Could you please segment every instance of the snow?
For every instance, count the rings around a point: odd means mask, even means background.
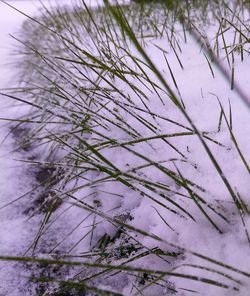
[[[2,207],[31,190],[33,181],[32,177],[27,175],[26,167],[14,159],[21,159],[22,154],[18,152],[11,153],[15,148],[15,140],[11,134],[9,134],[9,129],[6,125],[6,121],[0,121],[0,140],[1,144],[0,149],[0,190],[1,194],[0,207]],[[20,202],[1,209],[0,234],[0,255],[22,255],[32,240],[30,236],[34,231],[31,224],[26,222],[27,217],[22,214],[22,208],[23,202],[28,202],[28,198],[23,197]],[[15,33],[20,27],[25,17],[15,11],[0,1],[0,38],[1,42],[0,49],[0,89],[12,86],[13,70],[11,67],[11,55],[10,53],[13,49],[13,39],[8,35]],[[22,294],[22,285],[26,282],[24,270],[19,268],[18,264],[12,264],[0,261],[0,295],[18,295]],[[19,116],[18,110],[13,111],[10,106],[14,103],[0,95],[1,103],[0,118],[15,118]],[[30,1],[12,1],[11,3],[24,10],[28,13],[32,13],[37,9],[32,6]]]
[[[170,250],[168,242],[186,249],[186,256],[170,267],[153,255],[146,260],[140,260],[140,268],[152,268],[176,272],[195,275],[199,278],[206,277],[232,285],[231,281],[205,269],[191,268],[188,264],[200,266],[204,264],[208,268],[215,268],[220,271],[228,273],[238,279],[240,275],[197,257],[194,252],[204,255],[247,272],[250,266],[250,251],[242,223],[226,187],[204,150],[196,135],[188,136],[188,143],[185,136],[174,139],[175,147],[187,158],[188,162],[174,161],[180,172],[187,178],[207,191],[197,191],[206,202],[212,205],[230,221],[230,225],[212,210],[205,209],[223,233],[222,235],[216,230],[201,212],[197,205],[183,188],[175,188],[176,192],[169,192],[168,198],[179,204],[194,217],[195,222],[182,210],[183,218],[166,209],[164,205],[176,210],[175,206],[167,201],[159,195],[143,186],[142,182],[134,183],[137,190],[133,190],[116,181],[99,183],[77,191],[73,196],[78,200],[91,201],[92,196],[102,203],[102,211],[111,215],[131,214],[133,218],[128,224],[158,236],[162,239],[160,243],[152,238],[138,235],[137,239],[147,248],[158,247],[166,251]],[[250,113],[236,92],[231,90],[230,86],[213,63],[214,79],[202,51],[192,38],[188,35],[188,42],[182,45],[181,60],[184,66],[183,71],[169,47],[168,61],[174,74],[178,78],[177,83],[188,113],[200,131],[209,131],[209,135],[225,146],[220,146],[207,140],[206,141],[230,183],[236,188],[245,202],[250,206],[249,191],[250,187],[249,175],[233,144],[224,120],[222,123],[221,132],[217,133],[220,110],[216,95],[228,114],[230,100],[233,112],[233,131],[246,160],[250,162],[250,142],[249,131]],[[146,159],[138,157],[138,152],[153,161],[163,164],[164,168],[176,170],[171,159],[182,158],[159,138],[151,142],[136,144],[130,148],[137,154],[125,150],[122,146],[102,149],[102,155],[121,171],[132,174],[142,180],[157,182],[174,190],[174,181],[158,168],[150,166],[135,171],[138,167],[147,163]],[[1,121],[0,138],[5,139],[1,146],[0,161],[0,190],[1,194],[0,207],[29,191],[36,183],[32,174],[28,174],[28,167],[14,159],[25,158],[24,152],[8,153],[15,148],[15,140],[12,135],[5,138],[9,131],[4,121]],[[0,254],[22,255],[32,241],[40,221],[40,216],[28,221],[22,210],[28,197],[1,210],[3,216],[0,223]],[[58,223],[65,223],[62,230],[58,224],[58,240],[63,242],[63,237],[67,237],[70,247],[67,251],[73,256],[89,251],[89,246],[94,243],[88,234],[92,222],[98,224],[94,239],[96,243],[103,234],[115,235],[115,227],[97,217],[93,218],[86,210],[77,207],[68,211]],[[1,49],[1,88],[11,85],[12,71],[6,63],[10,59],[8,55],[12,41],[7,35],[16,31],[25,18],[0,2],[0,29],[0,39],[4,45]],[[25,287],[27,269],[19,269],[16,265],[0,262],[0,295],[29,295]],[[163,117],[168,117],[187,126],[187,122],[165,94],[161,93],[165,105],[160,102],[159,98],[140,84],[140,89],[144,91],[150,99],[147,105],[150,111]],[[203,295],[236,295],[234,290],[222,289],[208,284],[204,292],[204,283],[169,276],[168,280],[175,284],[175,288],[196,290]],[[157,66],[164,75],[171,77],[163,56],[155,44],[163,49],[167,40],[153,40],[146,49],[152,58],[157,57]],[[250,59],[246,56],[243,64],[235,56],[236,82],[244,88],[250,83],[247,73],[250,65]],[[151,116],[142,112],[136,112],[150,123],[157,125],[157,134],[169,134],[183,131],[183,129],[160,119],[156,123]],[[104,130],[101,125],[95,129],[121,143],[132,140],[129,134],[107,121],[108,130]],[[132,115],[120,108],[119,115],[126,120],[126,124],[135,127],[145,137],[156,136],[153,132]],[[10,108],[10,101],[0,97],[5,105],[0,111],[0,117],[17,117],[24,112],[18,108]],[[11,1],[28,14],[32,14],[38,10],[28,2]],[[86,175],[87,181],[80,180],[78,186],[83,186],[87,183],[99,179],[101,174],[97,172]],[[135,95],[124,82],[113,81],[123,93]],[[110,103],[107,110],[102,110],[101,114],[114,120],[115,116],[110,111],[117,107],[115,103]],[[242,276],[246,286],[237,295],[246,296],[250,280]],[[145,295],[157,295],[164,292],[159,288],[153,288]],[[133,103],[143,109],[143,105],[139,99],[135,97]],[[123,291],[124,295],[130,295],[131,286],[127,285]],[[66,202],[57,215],[64,212],[70,205]],[[250,217],[245,217],[246,228],[250,227]],[[150,198],[140,196],[140,189]],[[185,290],[179,295],[190,295]],[[66,189],[70,190],[73,185],[69,183]],[[53,244],[53,251],[59,245]],[[80,239],[87,235],[83,243]],[[94,142],[96,138],[87,140]],[[169,225],[163,223],[163,218]],[[152,73],[148,73],[153,80]],[[76,224],[82,227],[75,228]]]
[[[15,137],[10,133],[9,126],[4,120],[0,120],[0,190],[1,194],[0,201],[0,213],[1,217],[0,224],[0,252],[1,256],[7,255],[20,256],[25,253],[33,241],[38,229],[40,221],[40,217],[32,219],[28,222],[28,216],[23,213],[32,198],[31,191],[37,182],[27,166],[18,160],[29,157],[22,151],[14,152],[17,146]],[[11,54],[14,50],[16,43],[10,36],[10,34],[14,35],[21,29],[22,22],[27,18],[0,1],[0,88],[3,93],[5,88],[14,86],[13,79],[15,75],[15,69],[13,69],[13,58]],[[14,296],[27,295],[35,295],[35,289],[26,285],[30,272],[19,264],[0,261],[0,294],[5,296],[10,295]],[[18,118],[27,110],[19,106],[14,107],[15,102],[5,97],[0,95],[1,104],[0,115],[1,118]],[[39,4],[37,1],[9,1],[10,4],[28,15],[33,15],[38,12]],[[21,199],[13,204],[9,204],[17,199]]]
[[[10,132],[9,125],[4,119],[12,118],[10,119],[20,118],[23,114],[27,112],[27,108],[5,97],[0,95],[1,104],[0,115],[0,190],[1,194],[0,199],[0,256],[20,256],[24,255],[31,245],[36,235],[40,225],[42,217],[39,215],[30,219],[24,212],[29,206],[30,200],[34,194],[34,188],[38,186],[37,181],[27,165],[18,160],[26,159],[31,155],[22,151],[15,151],[17,147],[16,137]],[[16,47],[17,43],[10,35],[16,36],[27,17],[0,1],[0,90],[4,93],[7,88],[15,86],[15,69],[13,69],[13,58],[12,53]],[[29,277],[32,276],[32,269],[25,267],[19,263],[11,263],[0,260],[0,295],[5,296],[36,295],[36,285],[30,285]],[[5,1],[28,16],[34,16],[39,14],[40,6],[39,1]],[[41,1],[46,5],[63,5],[72,2],[68,0],[60,1]],[[66,220],[72,220],[72,213],[64,214]],[[85,3],[94,6],[99,2],[90,0]],[[65,234],[71,231],[69,227],[65,229]],[[39,189],[35,189],[35,194],[38,194]],[[75,216],[78,211],[74,211]],[[57,237],[54,232],[53,237]],[[58,237],[59,242],[62,237]],[[77,218],[74,216],[76,223]]]

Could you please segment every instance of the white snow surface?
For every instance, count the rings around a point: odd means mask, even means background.
[[[152,202],[139,196],[135,197],[135,193],[125,189],[120,184],[114,183],[111,191],[127,197],[122,199],[107,198],[105,205],[106,210],[120,206],[122,211],[131,211],[134,218],[131,222],[133,226],[150,232],[169,242],[174,243],[194,252],[200,253],[248,272],[250,268],[250,249],[240,219],[235,217],[234,225],[230,231],[224,226],[222,235],[218,233],[207,223],[197,207],[188,205],[189,210],[197,221],[181,219],[177,216],[162,210],[159,206],[157,209],[175,231],[166,226],[157,212],[152,210]],[[199,47],[191,41],[182,46],[183,54],[184,71],[181,70],[173,53],[168,56],[174,74],[178,77],[178,85],[189,114],[200,131],[216,131],[220,109],[214,93],[220,98],[224,107],[228,108],[228,97],[232,105],[233,115],[233,129],[240,147],[248,162],[250,162],[250,113],[237,94],[230,90],[230,86],[221,75],[218,70],[214,69],[216,79],[213,78]],[[0,137],[1,141],[0,152],[0,190],[1,194],[0,207],[29,191],[35,185],[35,181],[25,165],[15,160],[24,158],[21,152],[10,153],[15,147],[15,141],[11,135],[5,138],[9,131],[4,121],[1,121]],[[1,210],[0,235],[0,255],[22,255],[32,241],[39,223],[39,217],[27,222],[27,216],[22,214],[22,207],[28,200],[29,196]],[[194,135],[188,139],[188,148],[184,136],[177,141],[179,150],[189,154],[189,160],[200,165],[198,170],[191,169],[185,170],[185,176],[205,188],[214,199],[229,211],[235,211],[227,190],[197,139]],[[246,203],[250,204],[249,192],[250,188],[249,176],[231,141],[227,128],[224,123],[221,132],[217,140],[230,148],[226,154],[224,148],[209,142],[209,145],[230,182],[236,186]],[[11,85],[11,79],[13,72],[7,62],[11,59],[9,53],[12,47],[12,39],[7,35],[14,32],[18,29],[25,18],[0,2],[0,35],[1,45],[0,54],[1,74],[0,89]],[[22,290],[26,282],[24,271],[15,264],[0,262],[0,295],[35,295],[33,290]],[[249,282],[245,281],[247,286],[238,293],[207,285],[205,292],[203,283],[169,277],[178,287],[200,291],[199,295],[235,295],[248,296]],[[130,154],[120,157],[120,150],[105,150],[105,157],[112,160],[121,170],[128,164],[132,166],[139,163],[138,159]],[[165,148],[160,140],[154,142],[154,151],[149,147],[137,148],[157,161],[176,156],[175,152],[165,157]],[[250,85],[250,76],[246,74],[250,66],[249,57],[242,63],[236,58],[236,80],[243,86]],[[0,117],[15,118],[23,112],[18,107],[10,108],[13,103],[0,96],[1,100]],[[38,8],[27,1],[10,1],[29,14],[36,12]],[[141,238],[143,244],[149,248],[156,246],[167,249],[166,245],[149,238]],[[148,169],[143,171],[147,176],[164,183],[164,177],[160,172]],[[165,109],[155,103],[158,99],[154,96],[151,110],[160,115],[164,116]],[[201,264],[201,259],[187,252],[184,263]],[[168,109],[171,114],[171,118],[180,122],[180,115],[170,103]],[[159,56],[157,63],[159,67],[165,64],[158,51],[151,46],[150,54]],[[142,260],[141,267],[157,266],[157,258],[152,257],[152,262]],[[193,275],[195,270],[183,265],[176,269],[177,272],[188,274],[189,270]],[[99,231],[111,234],[114,230],[110,225],[106,224]],[[81,212],[74,211],[65,218],[69,220],[75,217],[88,218],[81,216]],[[177,131],[161,123],[161,131],[168,133]],[[74,195],[80,198],[92,193],[87,189]],[[196,275],[206,277],[208,270],[199,270]],[[124,141],[123,134],[113,130],[117,138]],[[124,295],[130,295],[131,286],[123,289]],[[185,164],[177,163],[182,173],[186,168]],[[245,222],[248,229],[250,228],[250,218],[246,217]],[[74,252],[80,252],[86,243],[77,247]],[[212,216],[218,224],[222,222],[218,216]],[[102,190],[109,190],[111,185],[103,185]],[[157,268],[165,270],[165,266],[160,262]],[[145,136],[153,136],[150,132],[145,129]],[[152,295],[158,295],[158,290],[151,290]],[[134,118],[128,118],[128,122],[132,125]],[[159,41],[158,46],[163,47],[164,41]],[[79,233],[75,233],[72,239],[76,240]],[[222,279],[217,275],[213,275],[215,280]],[[182,295],[193,295],[184,291]],[[207,267],[215,267],[211,262]],[[169,74],[166,68],[161,70]]]
[[[16,151],[17,147],[16,139],[10,132],[10,123],[4,119],[13,119],[20,118],[23,114],[27,112],[27,108],[4,96],[0,95],[1,108],[0,109],[0,179],[0,241],[0,256],[22,256],[30,247],[38,231],[41,222],[42,216],[38,215],[30,219],[27,215],[23,213],[29,204],[32,197],[31,191],[37,186],[37,182],[34,177],[28,166],[19,161],[28,158],[29,154],[22,151]],[[15,68],[12,55],[17,44],[17,41],[13,39],[11,35],[16,36],[27,17],[4,3],[0,1],[0,91],[5,93],[5,89],[10,88],[15,86]],[[32,274],[31,267],[22,268],[21,264],[4,261],[0,261],[0,296],[5,296],[36,295],[35,286],[29,284],[29,278]],[[41,7],[39,1],[25,0],[5,1],[28,16],[34,16],[38,15]],[[44,0],[41,2],[49,7],[51,6],[70,4],[71,0],[56,0],[48,1]],[[95,0],[90,0],[85,3],[92,6],[99,5],[101,1]],[[65,216],[65,220],[72,220],[71,213]],[[40,190],[35,190],[34,195]],[[78,212],[74,210],[74,215]],[[54,232],[53,237],[56,236]]]
[[[0,190],[1,194],[0,201],[0,208],[21,196],[30,190],[34,181],[27,173],[26,167],[15,159],[22,159],[22,154],[17,152],[12,153],[15,148],[15,142],[11,134],[7,137],[5,136],[9,134],[9,129],[6,124],[6,121],[0,121],[0,140],[1,144],[0,149]],[[22,214],[22,203],[28,200],[24,198],[20,202],[1,209],[0,234],[0,255],[22,255],[27,248],[32,239],[30,234],[34,233],[34,229],[31,223],[24,221],[28,218]],[[9,34],[14,34],[20,27],[25,17],[12,9],[0,1],[0,89],[13,86],[11,79],[13,78],[13,68],[11,68],[11,53],[14,43]],[[16,264],[12,264],[2,261],[0,263],[0,295],[22,295],[22,287],[26,281],[24,271]],[[17,118],[19,115],[18,108],[12,109],[13,102],[0,95],[1,104],[0,115],[1,118]],[[36,11],[36,7],[29,1],[11,1],[11,4],[28,13],[32,14]]]
[[[17,147],[14,136],[10,133],[8,121],[0,120],[0,193],[0,213],[1,217],[0,222],[0,252],[1,256],[22,256],[32,242],[37,232],[41,217],[34,218],[28,221],[28,216],[22,213],[29,203],[31,196],[28,192],[37,184],[27,166],[17,160],[28,158],[24,152],[14,152]],[[14,86],[13,79],[15,82],[15,69],[13,66],[12,53],[17,43],[9,34],[15,35],[21,28],[22,23],[26,17],[0,1],[0,88],[3,93],[5,88]],[[0,261],[0,296],[6,296],[35,295],[33,288],[26,286],[27,282],[27,277],[31,275],[30,272],[24,272],[28,270],[21,267],[19,264]],[[25,109],[12,100],[0,95],[1,108],[0,109],[0,118],[17,118],[21,116]],[[37,14],[39,7],[39,1],[7,1],[13,6],[20,10],[28,15],[32,15]],[[19,198],[18,202],[5,206]]]

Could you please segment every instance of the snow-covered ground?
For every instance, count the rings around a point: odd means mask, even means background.
[[[242,223],[229,194],[222,181],[197,138],[193,136],[187,141],[182,136],[174,142],[177,148],[187,156],[190,164],[198,164],[197,168],[178,161],[178,167],[191,180],[207,190],[201,195],[233,222],[229,225],[213,212],[209,212],[216,223],[222,227],[223,235],[214,230],[204,217],[197,205],[188,198],[183,198],[177,195],[170,195],[198,220],[182,219],[146,198],[142,198],[138,192],[130,190],[118,182],[98,184],[101,196],[103,204],[103,211],[108,213],[119,207],[116,215],[129,212],[133,217],[131,225],[157,235],[163,239],[197,253],[201,253],[247,272],[249,268],[249,247]],[[168,58],[174,75],[178,78],[177,83],[188,112],[196,126],[202,131],[208,131],[210,136],[224,145],[223,147],[209,142],[210,147],[230,182],[238,189],[245,202],[249,204],[249,176],[231,140],[228,129],[223,120],[221,132],[217,134],[218,122],[220,111],[215,95],[219,97],[228,115],[228,98],[230,98],[233,112],[233,130],[243,154],[248,162],[250,161],[249,118],[249,111],[236,93],[230,90],[230,86],[212,63],[215,79],[199,47],[189,35],[189,41],[181,46],[184,53],[180,54],[184,67],[183,71],[170,48]],[[29,173],[25,165],[15,160],[24,157],[23,152],[8,153],[15,148],[15,140],[11,134],[6,138],[9,130],[2,120],[0,134],[1,141],[0,152],[0,190],[1,194],[0,207],[29,191],[35,183],[34,177]],[[0,231],[0,254],[22,255],[32,241],[40,221],[37,217],[27,222],[27,216],[21,213],[29,199],[29,195],[20,201],[1,210]],[[8,37],[8,33],[13,33],[20,27],[24,17],[1,3],[0,5],[1,75],[0,88],[12,86],[11,78],[14,71],[5,63],[11,60],[12,39]],[[24,290],[25,274],[29,269],[19,269],[18,264],[0,263],[0,295],[34,295],[32,290]],[[115,146],[111,149],[103,149],[103,155],[122,171],[138,167],[145,162],[130,153]],[[150,145],[135,145],[137,151],[158,162],[176,158],[176,151],[171,150],[161,139],[157,139]],[[141,86],[150,99],[148,105],[151,111],[163,117],[170,114],[172,119],[186,124],[175,107],[168,102],[168,98],[164,97],[165,105],[160,104],[155,93],[153,95]],[[209,285],[204,292],[204,283],[197,282],[193,284],[182,279],[172,278],[177,288],[197,289],[201,295],[247,295],[247,288],[240,293],[234,291],[222,290]],[[247,73],[250,64],[247,55],[243,63],[235,56],[235,80],[244,90],[250,82]],[[152,58],[157,57],[157,65],[164,75],[170,75],[162,54],[159,48],[163,48],[166,40],[159,40],[148,46]],[[159,184],[172,186],[173,182],[166,179],[166,175],[151,167],[146,167],[138,176]],[[152,131],[136,120],[134,116],[123,110],[119,110],[127,123],[135,127],[146,137],[153,137]],[[20,114],[19,107],[9,108],[13,103],[1,96],[0,117],[17,118]],[[109,137],[121,141],[130,141],[128,135],[110,124]],[[26,1],[10,1],[26,13],[32,14],[38,9]],[[142,244],[148,248],[160,247],[167,250],[166,245],[148,237],[140,237]],[[152,267],[165,270],[165,266],[154,257],[141,263],[141,267]],[[157,133],[175,133],[177,128],[159,120]],[[177,268],[178,272],[196,274],[200,277],[207,277],[208,270],[200,270],[196,273],[188,265]],[[203,261],[187,252],[186,257],[179,263],[202,265]],[[97,228],[101,235],[106,233],[113,235],[114,227],[104,223],[101,227]],[[75,193],[76,199],[91,194],[92,187]],[[158,200],[162,201],[161,196],[146,190],[139,182],[139,186]],[[118,87],[128,94],[127,85],[116,81]],[[75,247],[74,252],[79,253],[83,251],[84,243]],[[70,238],[76,242],[86,229]],[[131,285],[123,289],[124,295],[130,295]],[[222,275],[212,273],[211,277],[215,280],[220,280]],[[100,134],[108,132],[100,126],[95,128]],[[248,230],[250,223],[249,216],[245,216],[245,223]],[[155,124],[153,117],[145,115],[147,121]],[[113,119],[108,110],[100,113]],[[134,98],[134,103],[143,108],[138,98]],[[207,263],[207,268],[214,268],[213,264]],[[187,194],[186,190],[180,189],[179,193]],[[250,282],[243,277],[247,287]],[[166,227],[165,218],[171,227]],[[224,268],[218,267],[221,272],[225,272]],[[74,219],[79,218],[73,211]],[[110,189],[112,195],[106,196]],[[80,220],[71,223],[77,225]],[[98,177],[91,173],[93,179]],[[85,225],[90,223],[86,218]],[[170,205],[164,201],[165,205]]]
[[[37,181],[26,165],[18,160],[26,159],[29,155],[23,151],[16,151],[17,146],[15,133],[10,133],[10,123],[4,119],[15,119],[20,117],[23,113],[23,107],[20,107],[18,103],[10,99],[0,95],[0,167],[0,251],[0,255],[20,256],[24,254],[30,246],[39,228],[41,217],[34,217],[30,221],[24,211],[30,203],[31,196],[31,192],[37,184]],[[12,56],[18,43],[10,35],[16,36],[21,29],[22,24],[27,18],[27,17],[0,1],[0,92],[5,93],[5,88],[15,87],[15,69],[18,61]],[[24,268],[19,264],[0,261],[0,296],[5,296],[36,295],[35,287],[28,285],[28,279],[31,275],[29,266]],[[30,16],[38,15],[40,7],[39,1],[21,0],[17,1],[5,1],[17,9]],[[53,1],[42,1],[43,4],[56,5],[69,4],[70,0],[60,1],[55,0]],[[99,1],[94,1],[90,0],[85,3],[95,5]]]
[[[1,194],[0,201],[0,208],[29,191],[32,186],[32,176],[27,176],[25,166],[16,160],[22,158],[22,154],[18,152],[10,153],[17,148],[12,134],[9,134],[9,129],[6,125],[7,122],[1,120],[0,123],[0,190]],[[20,202],[19,204],[11,205],[0,210],[1,219],[0,222],[0,254],[21,255],[25,250],[30,242],[30,232],[33,232],[32,226],[25,221],[26,217],[22,214],[22,206]],[[0,89],[13,86],[12,82],[14,70],[11,66],[12,58],[11,53],[15,45],[13,39],[8,35],[18,32],[25,17],[15,11],[0,1]],[[25,281],[25,274],[15,264],[11,264],[2,261],[0,264],[0,295],[22,295],[22,285]],[[0,115],[1,118],[16,118],[18,115],[18,107],[13,110],[10,108],[14,102],[0,95],[1,104]],[[29,1],[11,1],[12,4],[30,14],[32,14],[36,11],[36,7]]]
[[[17,147],[14,136],[10,131],[9,126],[6,121],[0,120],[0,193],[0,255],[23,255],[31,243],[38,228],[39,220],[35,219],[31,221],[27,221],[28,216],[23,214],[23,212],[29,203],[31,196],[29,192],[36,182],[33,176],[29,172],[26,166],[17,160],[28,157],[22,151],[13,152]],[[3,93],[5,88],[14,87],[13,78],[15,81],[15,67],[13,67],[13,53],[17,43],[9,34],[15,35],[21,28],[22,23],[26,17],[9,7],[0,1],[0,88]],[[0,296],[6,296],[35,295],[34,291],[25,288],[25,284],[27,280],[25,270],[20,265],[1,261],[0,264]],[[5,97],[0,95],[0,118],[18,118],[22,111],[18,105],[11,100]],[[9,3],[30,16],[38,12],[39,5],[38,1],[9,1]],[[8,204],[20,197],[20,201],[13,204]],[[15,103],[16,107],[12,108]]]

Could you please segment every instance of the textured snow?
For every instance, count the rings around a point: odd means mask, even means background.
[[[250,249],[239,216],[235,215],[233,223],[230,227],[216,215],[209,211],[215,222],[222,227],[223,235],[217,233],[205,219],[196,205],[188,200],[186,202],[177,195],[170,196],[177,201],[196,218],[196,223],[190,219],[182,219],[145,198],[117,182],[113,182],[99,186],[100,192],[112,192],[121,195],[115,198],[102,193],[103,211],[107,212],[114,208],[119,208],[119,213],[130,212],[134,218],[129,224],[159,236],[164,240],[210,257],[248,272],[250,267]],[[205,58],[199,47],[190,38],[188,43],[182,45],[182,61],[184,65],[184,72],[180,67],[173,52],[167,56],[174,75],[178,78],[177,82],[188,112],[200,131],[216,132],[220,110],[215,94],[221,101],[228,115],[228,97],[231,103],[233,112],[233,130],[242,151],[248,162],[250,162],[250,113],[240,98],[230,87],[218,70],[214,66],[215,80],[212,76]],[[196,136],[189,136],[187,147],[186,137],[175,138],[175,145],[183,154],[187,155],[190,162],[198,164],[198,169],[184,163],[178,162],[178,169],[200,186],[206,189],[207,193],[200,193],[203,198],[213,198],[209,201],[222,205],[231,220],[231,213],[236,211],[229,194]],[[14,147],[14,140],[11,135],[5,139],[8,129],[2,120],[0,134],[3,141],[0,156],[0,190],[1,194],[0,207],[30,190],[35,181],[27,172],[27,168],[16,160],[24,157],[18,152],[10,154]],[[22,255],[32,241],[39,219],[26,222],[26,216],[22,214],[22,206],[26,203],[24,198],[21,202],[1,210],[0,235],[0,254]],[[239,191],[246,203],[250,204],[249,193],[250,188],[249,175],[232,143],[227,127],[223,121],[221,132],[216,136],[216,140],[226,146],[228,150],[208,141],[208,144],[229,180]],[[1,50],[1,73],[1,88],[11,85],[10,79],[12,74],[5,62],[10,60],[8,54],[12,41],[6,34],[16,32],[24,18],[0,3],[0,39],[5,46]],[[0,295],[21,295],[19,281],[25,282],[25,270],[0,261]],[[119,147],[115,149],[104,149],[101,153],[122,171],[145,163],[142,160]],[[134,150],[148,156],[155,161],[162,161],[176,157],[176,152],[163,145],[161,140],[154,140],[152,146],[139,144],[134,146]],[[73,233],[67,238],[74,243],[87,232],[80,228],[73,231],[75,225],[83,222],[85,226],[91,223],[87,213],[81,209],[76,209],[63,216],[65,221],[75,221],[68,224],[69,229],[64,229],[65,233]],[[169,277],[177,287],[196,290],[202,295],[236,295],[234,291],[207,285],[205,292],[203,283]],[[148,93],[150,110],[162,116],[171,115],[171,119],[187,124],[166,97],[164,108],[156,96]],[[243,87],[250,85],[250,78],[247,74],[250,66],[250,60],[247,56],[243,64],[236,58],[235,64],[236,72],[236,80]],[[176,271],[195,275],[195,270],[181,264],[195,264],[200,265],[205,262],[188,252]],[[148,180],[155,180],[169,186],[173,185],[173,181],[167,179],[159,170],[150,167],[142,170]],[[1,117],[18,117],[22,111],[18,108],[9,108],[10,102],[1,96]],[[157,65],[162,72],[169,76],[163,57],[155,46],[150,46],[149,53],[152,57],[157,56]],[[131,116],[121,111],[126,118],[126,122],[137,128],[145,137],[154,135]],[[97,228],[96,239],[106,233],[112,236],[115,232],[114,227],[107,223],[103,223]],[[141,267],[149,268],[153,266],[165,270],[165,265],[153,256],[149,260],[141,261]],[[157,246],[168,251],[167,245],[148,238],[141,237],[140,242],[149,248]],[[112,127],[109,134],[120,142],[130,140],[120,129]],[[90,245],[90,236],[70,250],[70,254],[78,254]],[[159,125],[159,133],[176,133],[176,127],[161,121]],[[37,8],[31,7],[29,2],[22,1],[22,4],[12,1],[29,14],[34,13]],[[92,194],[94,190],[88,188],[75,193],[75,197],[81,199]],[[208,271],[199,269],[196,276],[207,277]],[[124,295],[130,295],[131,286],[126,286],[123,291]],[[163,291],[151,288],[151,295],[159,295]],[[164,217],[171,227],[166,227],[158,213]],[[238,295],[247,296],[248,291],[245,287]],[[120,81],[119,86],[124,93],[129,92]],[[157,46],[164,47],[165,40],[157,41]],[[221,280],[220,275],[211,274],[214,280]],[[246,228],[250,228],[250,218],[246,217]],[[95,180],[99,174],[87,176]],[[34,295],[26,290],[23,295]],[[214,268],[213,264],[207,263],[207,267]],[[61,213],[67,208],[67,204],[61,209]],[[144,116],[150,122],[153,118]],[[183,189],[182,194],[188,194]],[[184,293],[179,295],[193,295]],[[100,126],[99,132],[103,132]]]
[[[24,212],[29,206],[32,196],[36,194],[40,190],[36,190],[32,195],[30,191],[37,187],[37,182],[34,177],[28,166],[18,160],[29,158],[29,153],[15,151],[17,147],[16,139],[10,131],[8,122],[3,119],[10,119],[20,118],[23,114],[27,112],[27,108],[5,97],[0,95],[1,108],[0,109],[0,188],[0,213],[1,217],[0,222],[0,256],[20,256],[24,255],[31,245],[38,231],[42,218],[41,214],[30,219]],[[17,43],[10,35],[15,36],[21,30],[22,23],[28,18],[0,1],[0,90],[4,93],[7,88],[15,86],[15,69],[12,62],[16,62],[12,55]],[[29,277],[35,274],[30,265],[24,266],[18,263],[13,263],[0,261],[0,295],[5,296],[36,295],[36,285],[30,285]],[[30,16],[39,15],[40,7],[39,1],[33,1],[18,0],[14,1],[6,1],[17,9]],[[56,0],[52,1],[42,1],[43,4],[51,6],[70,4],[70,0]],[[64,227],[67,221],[74,221],[78,223],[77,216],[77,209],[73,213],[64,214]],[[70,224],[64,231],[57,233],[61,235],[65,235],[71,231]],[[100,1],[88,0],[87,4],[93,6],[97,5]],[[62,208],[62,212],[70,206],[67,205]],[[57,241],[61,242],[61,237],[57,237]],[[52,238],[56,238],[56,233],[53,233]],[[61,228],[61,225],[56,225],[55,228]],[[82,215],[78,215],[81,220]]]
[[[1,144],[0,149],[0,190],[1,194],[0,203],[1,207],[21,196],[31,189],[33,181],[31,176],[28,176],[24,165],[15,160],[22,158],[22,154],[17,152],[11,153],[15,148],[14,140],[11,134],[7,137],[5,136],[9,134],[9,130],[6,125],[6,121],[0,121],[0,140]],[[30,235],[35,233],[31,224],[26,222],[27,217],[22,214],[22,203],[29,200],[24,197],[20,202],[9,206],[0,210],[1,214],[0,229],[0,255],[22,255],[32,239]],[[1,2],[0,7],[0,89],[13,86],[12,82],[13,76],[13,68],[11,68],[11,53],[14,43],[9,34],[13,34],[19,30],[22,23],[25,18],[20,14],[14,11]],[[25,281],[25,271],[16,264],[12,264],[2,261],[0,263],[0,295],[21,295],[23,286]],[[17,118],[19,115],[18,108],[10,109],[13,102],[0,95],[1,104],[0,117],[5,118]],[[22,9],[28,13],[33,13],[36,9],[31,5],[30,1],[11,1],[12,4]]]
[[[6,255],[19,256],[23,255],[31,244],[37,232],[41,217],[34,218],[28,221],[28,216],[23,213],[30,202],[31,194],[26,194],[37,184],[27,166],[17,160],[28,158],[23,152],[15,152],[16,146],[15,137],[10,133],[9,126],[6,121],[0,120],[0,127],[0,209],[0,253],[2,256]],[[10,37],[10,34],[14,35],[21,29],[22,22],[27,18],[0,1],[0,88],[2,92],[6,88],[14,86],[13,79],[15,80],[15,69],[13,69],[13,58],[12,53],[16,45],[16,41]],[[36,294],[33,288],[26,286],[28,276],[31,276],[29,268],[22,268],[20,264],[0,261],[0,295],[5,296],[10,295],[15,296]],[[18,118],[24,113],[25,108],[20,106],[9,99],[0,95],[0,100],[1,104],[0,113],[0,118]],[[39,9],[39,1],[9,1],[10,4],[28,15],[34,15]],[[19,201],[5,207],[4,206],[19,198]]]

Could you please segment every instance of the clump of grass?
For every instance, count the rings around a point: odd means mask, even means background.
[[[237,53],[244,62],[244,51],[248,51],[248,32],[241,20],[241,11],[234,12],[225,2],[209,1],[174,2],[170,1],[141,1],[137,4],[111,6],[106,0],[103,6],[91,10],[84,2],[74,2],[72,8],[45,8],[41,18],[37,20],[31,19],[24,24],[23,35],[16,38],[23,46],[18,54],[22,56],[21,80],[20,87],[5,95],[33,107],[22,120],[24,127],[29,127],[29,140],[43,157],[38,160],[30,161],[30,165],[48,164],[62,172],[60,178],[50,189],[62,205],[58,207],[49,206],[33,244],[27,252],[39,253],[39,244],[56,222],[72,211],[75,218],[74,226],[46,252],[53,256],[57,250],[60,254],[60,260],[23,257],[1,257],[2,260],[15,260],[28,262],[75,266],[79,269],[69,281],[62,281],[52,278],[37,279],[47,282],[54,282],[63,287],[118,296],[124,287],[117,287],[117,281],[125,278],[131,294],[158,293],[177,293],[192,291],[188,286],[184,288],[174,282],[178,278],[237,292],[250,278],[250,274],[205,254],[183,246],[183,241],[175,242],[185,224],[191,227],[197,224],[221,239],[228,229],[233,229],[232,214],[236,209],[248,243],[249,237],[245,219],[249,213],[247,202],[241,195],[224,170],[214,151],[228,153],[228,147],[217,139],[225,122],[226,132],[248,174],[249,166],[233,131],[232,110],[230,105],[229,120],[220,99],[218,109],[219,116],[214,123],[214,130],[201,130],[190,114],[190,104],[184,97],[172,64],[174,59],[181,71],[185,71],[184,46],[193,37],[201,48],[210,76],[216,79],[214,68],[218,68],[224,74],[231,86],[248,106],[248,98],[235,82],[235,60]],[[216,193],[199,178],[202,164],[193,159],[189,147],[189,141],[193,148],[199,150],[200,156],[209,158],[214,172],[220,179],[220,188],[224,188],[229,209],[218,207]],[[149,204],[154,221],[158,222],[167,234],[158,235],[149,230],[146,224],[147,219],[141,214],[146,223],[140,226],[137,209],[147,210]],[[218,26],[213,45],[206,33],[206,28]],[[95,286],[104,285],[105,280],[107,286],[114,285],[116,293]],[[226,69],[221,60],[223,53],[230,69]],[[229,30],[235,31],[232,45],[226,41],[232,39]],[[155,55],[149,52],[154,47]],[[160,66],[158,61],[160,57],[163,62]],[[234,211],[228,214],[232,206]]]

